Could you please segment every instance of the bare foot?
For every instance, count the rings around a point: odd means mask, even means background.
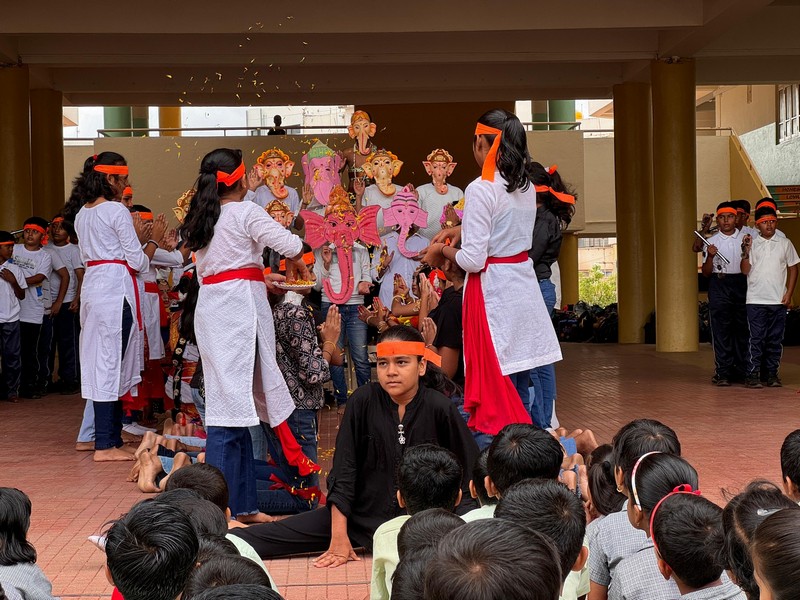
[[[140,474],[137,482],[140,490],[145,493],[157,493],[161,491],[155,484],[155,478],[162,470],[161,461],[146,452],[141,455],[139,459],[141,466]]]
[[[174,422],[170,417],[164,420],[162,435],[173,435]]]
[[[94,462],[128,461],[132,461],[135,460],[134,456],[130,453],[120,448],[111,448],[104,450],[95,450],[93,458]]]
[[[131,446],[124,445],[120,447],[120,449],[132,455],[136,455],[134,454],[138,451],[137,450]]]
[[[126,481],[131,482],[137,482],[139,478],[141,468],[141,464],[137,459],[137,461],[129,473]]]
[[[156,445],[156,434],[148,431],[144,435],[141,443],[138,448],[135,452],[134,455],[138,458],[142,453],[147,451],[152,448]]]
[[[177,452],[178,450],[178,440],[174,439],[166,439],[162,445],[166,448],[173,451],[173,452]]]
[[[261,512],[255,514],[245,515],[237,515],[236,520],[243,524],[266,523],[274,522],[276,518]]]
[[[200,463],[205,463],[206,461],[206,456],[205,452],[200,452],[197,457],[197,462]]]
[[[579,453],[586,457],[598,447],[598,443],[592,431],[587,429],[581,432],[580,434],[575,436],[576,446]]]
[[[248,527],[245,524],[235,520],[232,520],[228,522],[228,529],[243,528]]]
[[[560,427],[554,430],[554,434],[558,437],[567,437],[568,432],[567,431],[564,427]]]
[[[174,457],[173,466],[168,475],[162,479],[159,485],[159,490],[163,491],[170,476],[180,469],[191,464],[191,458],[187,453],[179,452]]]
[[[77,442],[75,446],[75,450],[81,452],[94,451],[95,447],[95,442]]]
[[[142,436],[135,435],[127,432],[123,430],[121,433],[121,437],[124,443],[138,443],[142,440]]]

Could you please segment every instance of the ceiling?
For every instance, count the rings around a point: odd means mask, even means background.
[[[68,105],[216,105],[369,104],[610,97],[613,84],[647,79],[649,62],[657,57],[695,57],[698,85],[732,85],[800,81],[800,1],[790,0],[573,0],[569,2],[461,0],[419,1],[375,4],[331,2],[286,6],[246,0],[230,5],[202,0],[190,3],[147,0],[82,11],[52,0],[15,4],[0,18],[0,63],[24,63],[30,67],[31,87],[61,89]]]

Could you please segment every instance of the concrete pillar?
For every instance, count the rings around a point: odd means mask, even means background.
[[[159,128],[181,128],[181,107],[159,107]],[[161,132],[160,136],[180,136],[181,132]]]
[[[693,230],[696,225],[696,197],[695,62],[690,59],[680,59],[674,62],[658,61],[651,62],[653,141],[654,208],[656,269],[656,350],[663,352],[685,352],[698,350],[698,319],[697,256],[690,251]]]
[[[24,220],[33,214],[32,203],[30,120],[29,72],[27,66],[0,67],[0,137],[0,187],[3,197],[0,213],[0,229],[8,231],[20,229]]]
[[[35,191],[33,198],[33,213],[48,220],[61,210],[65,202],[63,123],[63,99],[61,91],[50,89],[35,89],[30,91],[31,152],[32,162],[36,165],[32,187]]]
[[[539,122],[545,123],[549,120],[548,115],[548,102],[544,100],[532,100],[532,122],[536,123]],[[545,125],[533,125],[531,130],[547,130],[549,126]]]
[[[549,100],[548,105],[549,122],[575,122],[575,100]],[[573,126],[567,125],[550,125],[549,130],[568,130]]]
[[[614,153],[615,165],[618,280],[619,343],[644,343],[644,326],[655,307],[655,262],[653,208],[653,181],[651,97],[649,84],[631,82],[613,86],[614,114]]]
[[[149,126],[149,108],[146,106],[136,106],[132,108],[132,128],[137,129],[147,129]],[[132,135],[135,137],[146,137],[150,134],[147,132],[136,132]]]
[[[579,300],[578,239],[574,233],[564,232],[562,239],[562,243],[558,260],[560,271],[561,288],[562,298],[561,305],[575,304]]]
[[[132,126],[132,112],[131,107],[120,107],[114,106],[112,107],[104,107],[104,128],[113,129],[130,129]],[[130,137],[130,133],[120,132],[107,133],[108,137]]]

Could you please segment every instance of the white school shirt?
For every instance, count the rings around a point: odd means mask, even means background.
[[[742,226],[741,230],[743,234],[748,234],[755,238],[760,236],[760,233],[758,229],[750,226]],[[780,230],[776,228],[775,231],[775,236],[786,238],[785,234]]]
[[[436,189],[432,183],[427,183],[416,188],[419,195],[419,204],[421,209],[427,211],[428,215],[428,219],[427,226],[418,232],[429,241],[437,234],[441,231],[442,227],[440,221],[445,207],[456,203],[464,197],[464,192],[459,188],[447,183],[447,192],[441,195]]]
[[[10,283],[0,279],[0,323],[11,323],[19,320],[20,310],[20,301],[16,296]],[[0,272],[7,270],[13,274],[20,287],[25,291],[28,286],[23,271],[9,260],[0,265]]]
[[[45,245],[44,249],[50,254],[52,265],[51,276],[42,282],[43,300],[45,315],[50,315],[53,302],[58,296],[60,285],[60,277],[56,271],[66,267],[60,255],[51,253]],[[59,288],[53,288],[52,281],[55,276],[59,276]]]
[[[713,258],[713,274],[741,274],[741,246],[744,235],[741,231],[735,229],[732,235],[726,235],[719,231],[712,236],[707,240],[709,244],[715,245],[718,251],[718,255]],[[707,248],[703,253],[703,259],[705,263],[707,256]],[[719,253],[728,259],[729,263],[720,258]]]
[[[366,187],[362,202],[363,207],[378,205],[382,209],[389,208],[396,195],[402,190],[402,186],[395,184],[395,193],[391,196],[386,196],[380,189],[376,183]],[[377,217],[377,226],[379,235],[382,237],[393,230],[384,226],[384,221],[383,210],[379,210]]]
[[[57,267],[55,257],[58,257],[67,269],[70,277],[68,287],[64,299],[65,304],[69,303],[75,298],[77,291],[77,278],[75,275],[75,270],[85,268],[80,255],[78,244],[68,243],[63,246],[58,246],[54,244],[48,244],[45,248],[51,255],[53,259],[53,272],[50,278],[50,291],[53,301],[57,298],[60,291],[61,279],[60,275],[56,271]]]
[[[382,238],[382,242],[387,248],[387,256],[394,253],[391,263],[380,279],[378,277],[378,268],[380,261],[381,250],[376,248],[373,254],[372,269],[372,278],[382,282],[379,297],[384,306],[391,309],[393,297],[395,274],[400,274],[406,282],[408,289],[412,289],[412,279],[419,262],[403,255],[398,248],[399,232],[393,231]],[[405,243],[406,249],[418,253],[428,247],[429,241],[417,232],[407,238]]]
[[[14,246],[13,263],[21,269],[26,278],[40,274],[45,275],[45,280],[51,276],[52,270],[52,260],[50,254],[41,248],[35,251],[27,250],[22,243]],[[45,311],[45,294],[42,282],[33,286],[29,286],[24,298],[20,303],[20,322],[42,324]]]
[[[774,305],[779,305],[786,291],[787,268],[800,263],[800,259],[792,243],[787,238],[774,235],[769,240],[760,236],[753,239],[750,254],[751,271],[748,276],[747,304]]]

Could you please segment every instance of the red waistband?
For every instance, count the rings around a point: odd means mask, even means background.
[[[486,266],[493,264],[506,264],[521,263],[526,262],[529,258],[528,251],[523,251],[516,255],[504,257],[489,257],[486,262]]]
[[[144,291],[148,293],[160,293],[160,289],[157,282],[144,282]]]
[[[243,280],[258,281],[264,282],[264,275],[261,268],[253,267],[245,267],[231,270],[204,277],[203,278],[203,284],[214,284],[227,281],[243,279]]]
[[[97,266],[107,264],[120,264],[124,266],[133,274],[135,272],[128,264],[125,260],[119,259],[113,259],[109,260],[103,260],[87,261],[86,266],[89,267]]]
[[[132,279],[136,306],[136,311],[138,323],[138,329],[142,330],[143,328],[138,284],[136,276],[136,272],[125,260],[119,259],[112,259],[110,260],[105,260],[87,261],[86,266],[89,267],[97,266],[107,264],[120,264],[126,267]]]

